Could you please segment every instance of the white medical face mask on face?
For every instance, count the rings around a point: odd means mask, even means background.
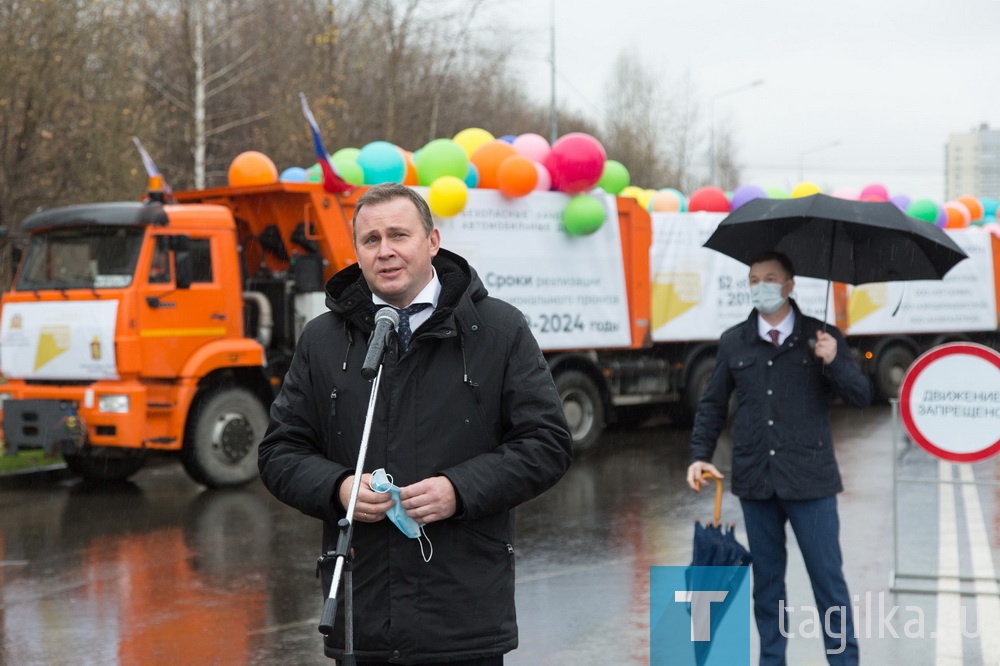
[[[784,284],[765,282],[761,282],[750,286],[751,303],[758,311],[764,314],[770,314],[775,312],[781,308],[785,302],[785,298],[782,294]]]

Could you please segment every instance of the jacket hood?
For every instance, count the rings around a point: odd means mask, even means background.
[[[372,293],[363,275],[359,264],[355,263],[332,276],[326,285],[326,305],[333,312],[353,322],[363,329],[371,329],[374,325],[374,313],[371,307]],[[464,258],[444,248],[440,248],[432,263],[442,286],[438,309],[458,310],[465,294],[473,302],[481,300],[488,295],[488,291],[476,272]]]

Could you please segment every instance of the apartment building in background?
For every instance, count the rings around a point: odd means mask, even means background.
[[[975,130],[965,133],[951,133],[945,149],[945,200],[950,201],[964,195],[980,197],[986,196],[1000,198],[1000,130],[991,129],[987,123],[983,123]]]

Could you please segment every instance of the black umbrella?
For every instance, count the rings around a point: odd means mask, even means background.
[[[696,519],[695,526],[691,567],[738,567],[733,575],[722,581],[723,589],[732,591],[717,607],[710,615],[711,635],[715,637],[717,628],[735,596],[734,592],[743,583],[753,558],[746,548],[736,541],[733,525],[725,526],[721,523],[721,508],[723,492],[722,480],[707,472],[703,472],[703,478],[715,480],[716,486],[715,508],[712,522],[704,525]],[[695,663],[702,664],[707,658],[712,642],[695,642]],[[702,589],[696,579],[698,569],[689,569],[686,576],[690,589]]]
[[[830,280],[855,285],[866,283],[908,280],[940,279],[956,264],[967,256],[944,232],[932,224],[909,217],[892,203],[855,201],[817,194],[806,197],[787,199],[755,199],[743,205],[724,219],[704,245],[747,264],[759,254],[769,251],[781,252],[790,258],[798,275]]]

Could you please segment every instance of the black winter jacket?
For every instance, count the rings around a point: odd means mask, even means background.
[[[829,407],[832,396],[836,393],[852,406],[865,407],[872,401],[872,387],[869,379],[862,374],[839,330],[832,326],[826,331],[836,338],[838,350],[834,362],[824,367],[808,344],[824,326],[820,320],[803,315],[792,300],[795,316],[794,330],[778,349],[758,335],[758,314],[755,309],[746,321],[727,330],[720,339],[716,365],[697,410],[692,436],[692,461],[711,461],[719,435],[726,421],[730,396],[736,390],[737,406],[733,431],[732,492],[742,498],[758,500],[777,496],[784,499],[800,500],[827,497],[844,490],[832,442]]]
[[[520,311],[490,296],[472,268],[459,256],[441,249],[433,262],[442,286],[438,309],[414,333],[408,351],[401,354],[394,342],[387,348],[364,471],[384,467],[400,488],[436,474],[447,476],[455,488],[460,508],[457,516],[425,526],[434,551],[430,562],[423,562],[418,542],[405,537],[390,520],[354,524],[354,647],[358,661],[391,661],[402,664],[481,658],[505,653],[518,646],[514,602],[514,507],[551,487],[566,472],[571,460],[571,438],[547,364]],[[356,264],[336,274],[326,286],[329,310],[309,323],[301,336],[289,371],[271,410],[271,424],[258,450],[262,482],[280,501],[324,522],[323,553],[335,549],[336,522],[346,514],[338,499],[339,484],[355,470],[372,383],[360,374],[374,325],[370,292]],[[341,658],[344,638],[342,603],[333,632],[326,640],[326,656]],[[322,576],[324,599],[332,579],[332,565]]]

